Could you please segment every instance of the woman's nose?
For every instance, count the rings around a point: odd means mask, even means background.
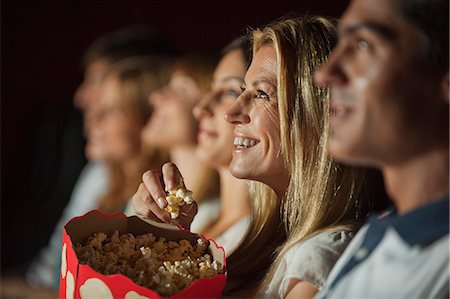
[[[246,124],[250,122],[250,117],[247,110],[247,104],[245,98],[245,93],[242,93],[225,114],[225,120],[230,123],[235,125],[240,124]]]
[[[210,91],[211,92],[206,93],[205,95],[198,104],[194,107],[193,112],[194,117],[199,121],[202,117],[211,116],[213,115],[213,112],[211,108],[211,105],[214,99],[214,93]]]
[[[162,96],[163,97],[160,91],[155,91],[150,94],[148,98],[150,104],[154,106],[158,105],[162,100]]]

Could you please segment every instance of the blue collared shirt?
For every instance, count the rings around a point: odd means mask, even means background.
[[[330,274],[325,287],[316,297],[319,298],[448,298],[449,288],[449,200],[448,196],[440,200],[400,216],[393,212],[385,217],[371,217],[368,222],[358,233],[352,241]]]

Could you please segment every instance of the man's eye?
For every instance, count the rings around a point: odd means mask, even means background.
[[[259,99],[263,99],[266,100],[270,99],[269,95],[263,91],[261,90],[257,90],[257,96],[255,96]]]
[[[362,51],[366,51],[369,50],[370,46],[368,42],[366,40],[362,39],[361,39],[357,41],[357,45],[358,49]]]

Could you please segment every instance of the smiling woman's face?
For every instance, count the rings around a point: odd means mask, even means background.
[[[90,160],[97,160],[120,163],[134,158],[139,155],[141,142],[140,143],[141,126],[134,116],[125,112],[124,103],[125,99],[121,98],[120,86],[117,77],[113,75],[109,75],[101,84],[99,88],[99,99],[97,104],[92,107],[92,125],[87,138],[86,153]]]
[[[198,127],[198,124],[192,114],[193,107],[198,102],[202,95],[201,91],[193,79],[182,72],[176,71],[171,76],[169,84],[152,93],[149,98],[154,111],[147,124],[144,129],[142,137],[144,141],[156,146],[169,149],[178,146],[195,145]]]
[[[263,46],[256,53],[246,75],[242,93],[226,114],[226,120],[235,125],[234,134],[234,143],[233,158],[229,168],[232,174],[238,178],[256,180],[271,186],[277,193],[284,193],[289,181],[280,150],[280,119],[278,109],[277,86],[277,78],[276,73],[277,67],[276,50],[271,46]]]

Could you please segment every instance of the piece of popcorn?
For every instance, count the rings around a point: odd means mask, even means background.
[[[147,258],[151,256],[152,250],[151,252],[151,248],[142,246],[141,248],[140,246],[140,250],[143,256]]]
[[[165,209],[165,210],[171,214],[171,218],[174,219],[178,218],[180,209],[179,207],[184,205],[185,203],[190,204],[192,204],[194,200],[193,199],[193,192],[184,188],[177,188],[179,189],[169,191],[166,197],[166,200],[168,204]]]

